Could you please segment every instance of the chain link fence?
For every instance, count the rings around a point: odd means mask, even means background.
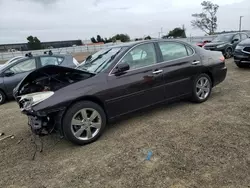
[[[91,53],[98,51],[98,50],[106,48],[118,44],[116,43],[109,43],[111,44],[96,45],[80,46],[72,47],[60,48],[48,49],[29,51],[24,51],[6,52],[0,53],[0,59],[1,61],[10,59],[17,56],[23,56],[27,53],[30,52],[34,55],[40,55],[44,53],[44,51],[49,50],[50,50],[55,54],[73,54],[86,52]],[[211,36],[197,37],[190,37],[186,38],[178,39],[179,40],[187,42],[194,43],[201,41],[207,40],[211,40],[217,36],[215,35]]]

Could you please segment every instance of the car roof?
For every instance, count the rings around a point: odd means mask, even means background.
[[[218,36],[221,35],[231,35],[229,34],[234,35],[239,34],[243,34],[250,35],[248,33],[244,32],[233,32],[231,33],[224,33],[218,34]]]
[[[141,44],[152,42],[174,42],[172,41],[184,43],[191,45],[192,45],[191,43],[184,41],[176,39],[152,39],[150,40],[144,40],[138,41],[128,42],[120,44],[119,44],[109,47],[112,48],[127,47],[131,47],[136,45]]]

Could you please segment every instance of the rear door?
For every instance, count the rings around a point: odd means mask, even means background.
[[[12,95],[13,90],[22,79],[28,74],[32,71],[36,69],[37,67],[36,58],[30,58],[23,61],[21,61],[9,68],[10,69],[5,70],[5,72],[10,72],[14,74],[6,76],[4,76],[4,83],[7,93],[8,96]]]
[[[127,72],[122,75],[116,75],[111,71],[108,77],[108,89],[104,96],[108,96],[105,102],[107,106],[108,113],[110,117],[114,117],[123,114],[160,102],[164,100],[164,88],[163,71],[158,63],[159,59],[156,52],[154,43],[145,43],[137,46],[133,48],[123,57],[119,63],[129,63],[130,68]]]
[[[161,51],[161,60],[160,64],[162,65],[161,69],[163,70],[164,81],[165,87],[165,95],[166,99],[172,99],[192,93],[192,88],[193,78],[202,71],[202,66],[200,56],[196,54],[195,50],[189,45],[184,43],[171,41],[172,42],[158,42],[160,53]]]

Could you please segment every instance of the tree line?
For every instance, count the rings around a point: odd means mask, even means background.
[[[96,38],[92,37],[91,40],[92,43],[99,43],[101,42],[106,43],[115,42],[119,40],[119,41],[124,42],[129,42],[130,40],[130,36],[127,34],[116,34],[115,36],[107,38],[103,38],[99,35],[98,34]]]

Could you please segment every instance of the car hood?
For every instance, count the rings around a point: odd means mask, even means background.
[[[71,68],[52,65],[49,65],[42,68],[36,70],[28,74],[16,87],[13,91],[13,94],[15,98],[18,96],[25,94],[44,91],[45,90],[50,90],[54,91],[59,89],[70,84],[86,79],[95,75],[96,74],[94,74],[77,69]]]
[[[209,42],[211,43],[207,43],[203,46],[208,47],[215,46],[224,44],[228,44],[228,42]]]

